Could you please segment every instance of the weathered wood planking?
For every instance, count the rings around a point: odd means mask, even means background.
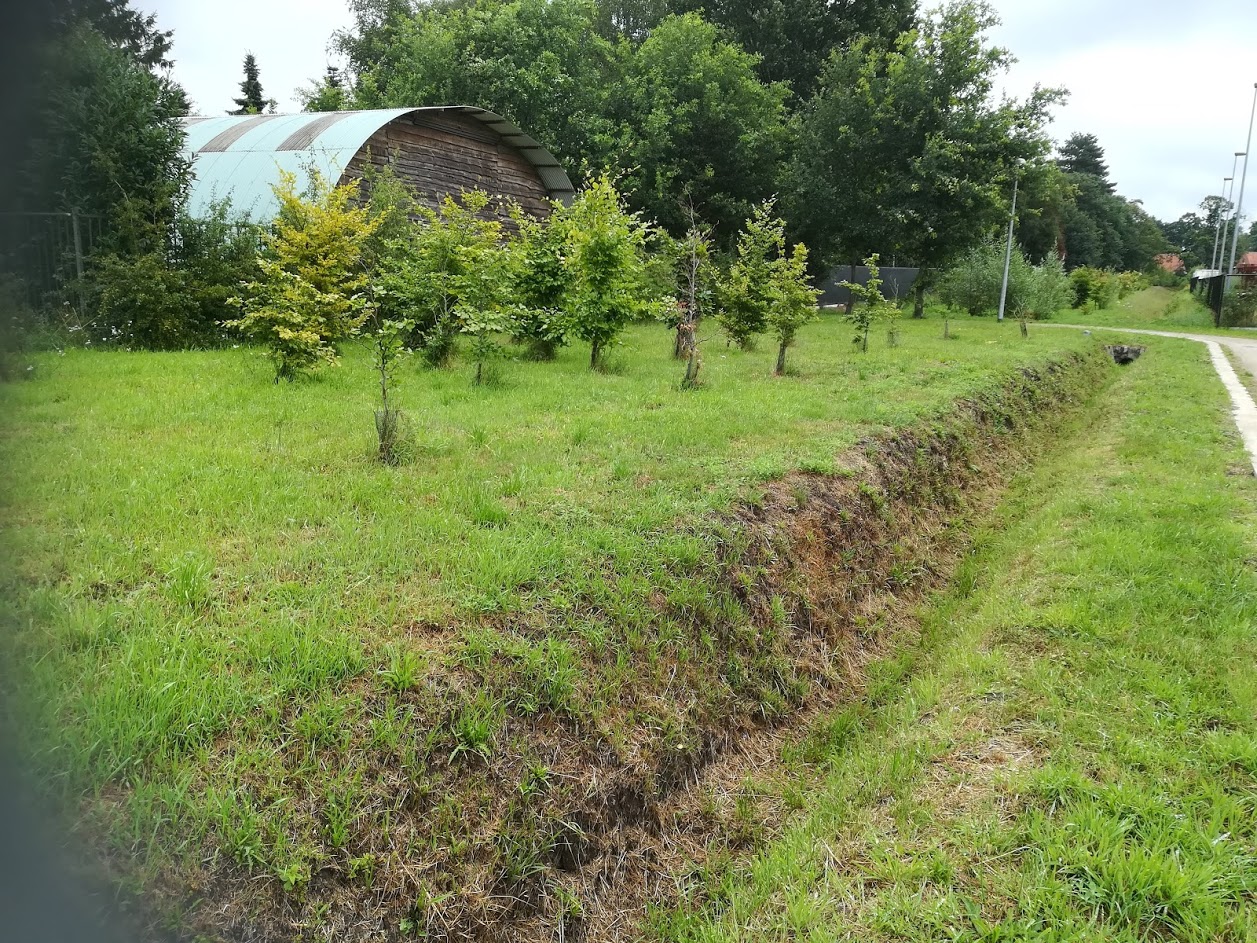
[[[502,140],[498,134],[475,119],[454,114],[419,114],[394,120],[373,134],[350,162],[341,180],[361,179],[368,163],[378,166],[391,165],[398,176],[410,186],[421,203],[434,209],[445,196],[476,188],[518,203],[525,212],[535,216],[549,215],[546,189],[536,171],[522,153]],[[492,204],[485,213],[494,217],[499,216],[500,208]]]

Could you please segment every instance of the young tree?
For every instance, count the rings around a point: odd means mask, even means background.
[[[788,254],[783,251],[774,262],[772,284],[773,302],[768,311],[767,324],[775,334],[779,345],[775,374],[779,376],[785,373],[787,348],[793,344],[798,328],[819,318],[817,299],[820,293],[812,287],[807,270],[808,248],[799,242]],[[778,221],[783,229],[785,222]]]
[[[570,327],[565,312],[565,297],[568,281],[564,264],[565,238],[562,220],[567,209],[559,203],[548,220],[539,220],[517,213],[518,237],[509,245],[515,256],[513,265],[516,312],[511,324],[511,332],[514,339],[528,345],[530,357],[537,360],[554,360],[559,348],[565,345]]]
[[[648,231],[638,215],[628,212],[611,178],[604,173],[586,184],[561,222],[567,248],[564,263],[569,283],[565,299],[573,336],[591,343],[590,369],[599,367],[604,350],[633,318],[649,313],[652,306],[645,295],[643,258]]]
[[[372,311],[367,294],[368,274],[364,259],[365,246],[379,224],[365,208],[354,205],[357,188],[354,182],[333,188],[317,176],[313,182],[313,198],[305,199],[297,192],[295,175],[286,172],[273,190],[281,207],[259,262],[261,277],[245,286],[242,317],[227,324],[267,344],[276,369],[276,380],[290,380],[321,362],[335,364],[338,360],[337,345],[358,333]]]
[[[243,62],[244,80],[240,83],[241,97],[233,99],[238,108],[227,113],[233,115],[254,115],[263,113],[268,107],[273,111],[276,104],[275,100],[265,98],[259,77],[259,70],[255,57],[252,53],[247,53]]]
[[[995,98],[995,79],[1012,62],[1008,51],[986,45],[983,34],[998,21],[986,5],[962,0],[950,3],[899,38],[889,50],[864,37],[835,52],[823,74],[817,96],[802,110],[795,156],[786,172],[786,209],[799,234],[829,262],[849,262],[877,251],[915,261],[923,270],[917,282],[914,316],[921,316],[930,271],[977,243],[1006,216],[1013,170],[1018,159],[1034,160],[1048,151],[1044,129],[1049,106],[1061,98],[1059,91],[1037,89],[1024,101]]]
[[[744,350],[753,347],[755,337],[766,329],[769,310],[774,302],[773,286],[773,266],[784,250],[784,230],[773,215],[774,203],[770,200],[757,206],[738,236],[734,259],[728,277],[718,290],[719,302],[716,319],[728,336]]]
[[[680,298],[673,310],[672,320],[675,331],[674,357],[686,360],[686,372],[682,384],[684,388],[692,388],[698,385],[698,375],[701,365],[699,350],[698,327],[711,301],[714,291],[715,274],[711,261],[711,228],[699,220],[692,205],[685,207],[690,223],[686,235],[675,247],[675,254]]]
[[[865,259],[864,265],[868,268],[868,279],[864,285],[849,281],[840,282],[838,287],[845,287],[850,291],[852,298],[846,317],[856,328],[862,352],[867,353],[868,347],[868,336],[872,326],[876,321],[897,315],[894,306],[886,300],[882,293],[878,254],[874,254]]]
[[[500,270],[501,226],[496,220],[484,218],[490,197],[483,191],[473,190],[454,198],[446,196],[436,211],[417,206],[420,223],[409,228],[405,236],[391,243],[380,264],[375,292],[382,305],[395,316],[408,312],[414,324],[412,338],[431,366],[444,366],[451,360],[458,335],[465,332],[484,337],[492,334],[483,324],[481,313],[497,307],[498,301],[490,301],[484,273]],[[472,317],[477,327],[465,331]],[[499,290],[508,291],[509,284],[499,284]]]

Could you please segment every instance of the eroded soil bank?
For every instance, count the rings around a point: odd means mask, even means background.
[[[911,610],[925,593],[944,584],[965,544],[965,523],[985,509],[1067,415],[1105,383],[1115,368],[1100,348],[1022,371],[911,431],[868,439],[840,460],[841,474],[796,474],[772,483],[723,520],[695,524],[695,559],[665,571],[635,572],[630,562],[607,567],[604,592],[509,618],[488,617],[473,625],[408,627],[417,655],[385,664],[277,723],[273,737],[220,739],[205,757],[202,776],[179,786],[205,814],[187,826],[172,813],[170,830],[183,829],[181,845],[143,865],[115,841],[101,843],[116,875],[140,884],[150,930],[176,923],[178,934],[232,940],[336,939],[619,940],[637,937],[648,908],[683,895],[711,859],[753,847],[766,821],[786,815],[786,808],[765,809],[739,793],[738,783],[771,768],[785,743],[821,710],[864,696],[866,661],[911,628]],[[121,789],[95,818],[134,814],[134,798]]]

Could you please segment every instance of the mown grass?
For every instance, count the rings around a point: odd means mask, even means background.
[[[365,887],[386,867],[409,874],[415,861],[476,855],[487,822],[507,820],[495,861],[509,881],[533,873],[553,836],[535,797],[564,788],[544,757],[515,755],[510,740],[543,715],[615,750],[636,736],[685,749],[695,732],[676,720],[690,709],[714,723],[724,689],[687,693],[683,704],[658,695],[687,675],[686,658],[723,665],[726,654],[712,637],[678,642],[728,602],[683,576],[713,569],[724,536],[714,522],[717,514],[789,470],[835,471],[835,457],[866,435],[947,414],[955,400],[993,390],[1012,371],[1095,343],[1071,332],[1035,332],[1024,341],[1013,326],[965,322],[944,342],[937,322],[903,323],[900,348],[855,352],[849,327],[830,317],[802,333],[790,377],[772,378],[773,350],[745,353],[708,342],[701,390],[683,393],[666,330],[634,327],[606,373],[589,373],[583,350],[566,351],[557,363],[503,363],[495,386],[473,387],[470,366],[435,372],[408,365],[394,395],[413,423],[411,460],[396,468],[374,462],[373,381],[366,350],[349,348],[342,366],[306,382],[272,385],[270,367],[254,349],[164,354],[70,350],[41,360],[34,380],[0,387],[7,488],[3,496],[4,682],[11,716],[48,788],[82,809],[134,871],[186,854],[201,865],[217,856],[277,881],[296,897],[328,868]],[[753,662],[730,666],[764,704],[764,712],[784,710],[795,682]],[[440,885],[415,891],[415,914],[464,878],[451,864]],[[518,794],[506,810],[483,807],[503,786]]]
[[[794,808],[807,810],[774,843],[745,865],[702,874],[693,891],[706,906],[658,914],[656,936],[672,941],[862,940],[1251,940],[1257,937],[1257,605],[1257,490],[1229,422],[1225,395],[1199,345],[1149,338],[1146,355],[1126,371],[1068,445],[1017,483],[948,594],[924,611],[924,640],[875,668],[872,699],[818,725],[815,735],[785,758],[813,787],[791,786]]]

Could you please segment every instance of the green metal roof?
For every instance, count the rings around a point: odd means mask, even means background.
[[[258,115],[185,118],[185,153],[192,158],[193,181],[188,209],[193,216],[205,213],[213,201],[230,197],[233,210],[259,221],[270,220],[279,209],[271,187],[279,182],[281,170],[295,173],[299,190],[308,184],[315,169],[330,181],[337,182],[347,165],[375,132],[397,118],[420,112],[452,112],[466,115],[494,130],[532,164],[551,197],[569,203],[574,193],[571,181],[550,152],[510,122],[486,110],[469,106],[443,106],[439,107],[280,115]]]

